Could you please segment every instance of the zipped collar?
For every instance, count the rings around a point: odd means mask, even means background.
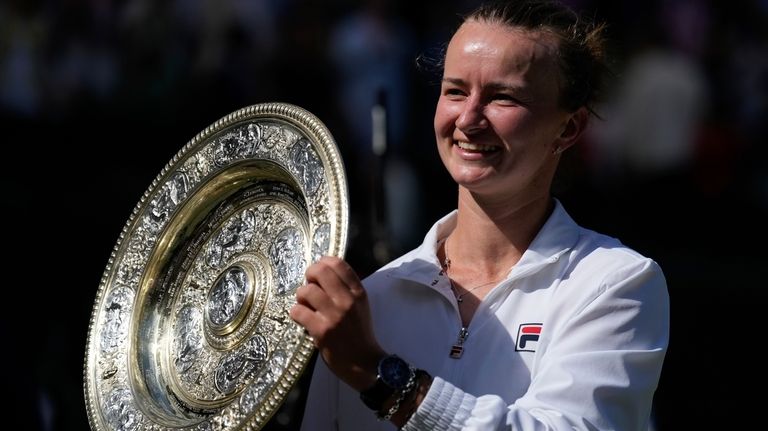
[[[545,266],[556,262],[578,242],[580,228],[568,214],[558,199],[554,199],[555,206],[551,214],[519,261],[511,269],[506,281],[535,273]],[[385,266],[388,276],[412,281],[430,286],[434,285],[435,276],[441,269],[437,254],[439,246],[456,226],[457,210],[454,210],[435,223],[426,235],[424,241],[420,246]]]

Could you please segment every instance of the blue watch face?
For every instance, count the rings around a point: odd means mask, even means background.
[[[379,374],[382,381],[389,387],[397,389],[404,388],[407,384],[410,378],[411,370],[408,364],[402,359],[393,355],[382,359],[379,365]]]

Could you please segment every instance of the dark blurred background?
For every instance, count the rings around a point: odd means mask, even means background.
[[[455,207],[455,186],[445,174],[433,148],[432,114],[437,94],[436,77],[415,68],[415,57],[437,53],[458,22],[458,13],[471,9],[477,1],[459,0],[397,1],[303,0],[4,0],[0,5],[0,118],[4,297],[0,331],[3,343],[5,403],[3,429],[46,430],[87,430],[82,371],[89,319],[100,279],[123,226],[154,178],[183,145],[215,120],[244,106],[266,102],[289,102],[316,114],[332,132],[343,154],[349,179],[352,219],[347,256],[363,276],[387,259],[415,246],[433,221]],[[768,0],[727,1],[663,0],[648,1],[570,0],[571,6],[607,23],[616,77],[601,112],[605,121],[596,121],[579,146],[567,152],[556,193],[573,217],[583,225],[614,236],[658,261],[667,275],[672,306],[672,338],[654,408],[655,429],[740,429],[761,415],[765,371],[758,328],[764,327],[768,163],[766,159],[768,98]],[[304,378],[267,428],[273,430],[297,430],[306,382]],[[387,109],[387,152],[372,152],[371,108],[377,104]]]

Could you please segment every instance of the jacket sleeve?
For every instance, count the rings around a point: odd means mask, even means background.
[[[338,429],[333,412],[337,411],[339,384],[339,380],[335,376],[327,367],[323,361],[317,356],[314,367],[312,377],[308,391],[308,397],[312,402],[306,404],[302,421],[301,431],[334,430]]]
[[[532,370],[532,380],[527,392],[509,406],[500,396],[490,394],[476,395],[466,393],[443,379],[436,377],[423,402],[403,429],[408,430],[523,430],[527,431],[550,430],[606,430],[639,431],[648,429],[653,396],[658,383],[669,339],[669,300],[665,278],[657,264],[650,259],[642,259],[610,273],[597,288],[594,297],[577,307],[551,335],[549,347]]]

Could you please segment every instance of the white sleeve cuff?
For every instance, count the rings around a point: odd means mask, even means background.
[[[406,431],[439,430],[460,430],[464,422],[472,410],[476,402],[475,397],[462,391],[439,377],[434,377],[432,384],[424,399],[416,411],[402,429]]]

